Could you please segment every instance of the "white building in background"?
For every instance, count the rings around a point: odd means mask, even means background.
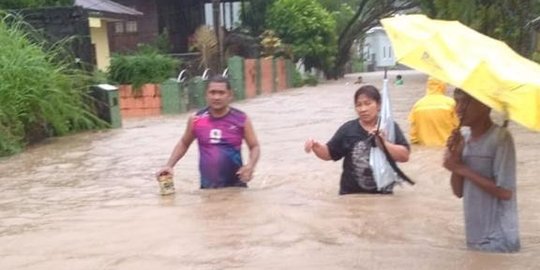
[[[236,26],[240,24],[241,6],[241,2],[233,2],[231,3],[227,2],[225,3],[221,3],[221,13],[220,15],[221,23],[227,30],[231,30]],[[213,27],[213,12],[211,3],[206,3],[204,7],[205,13],[205,24]]]
[[[388,67],[388,68],[393,67],[396,65],[394,54],[390,41],[383,28],[379,26],[371,29],[367,32],[364,39],[362,56],[364,60],[365,66],[368,70],[366,71],[371,71]]]

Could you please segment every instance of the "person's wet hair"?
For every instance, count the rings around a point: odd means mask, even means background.
[[[381,101],[381,96],[379,91],[375,86],[371,85],[363,85],[365,86],[361,86],[356,92],[355,91],[354,98],[355,105],[357,100],[360,95],[364,95],[373,100],[380,105]]]
[[[477,99],[473,96],[471,95],[467,92],[460,88],[455,88],[453,93],[454,99],[469,99],[474,100],[486,106],[488,106],[484,104],[484,103]]]
[[[214,82],[215,83],[225,83],[226,85],[227,90],[232,90],[231,84],[228,78],[221,75],[214,75],[208,80],[207,87],[210,83]]]
[[[470,102],[474,102],[479,104],[483,106],[488,110],[491,111],[491,107],[490,107],[483,102],[477,99],[473,96],[468,93],[462,89],[460,88],[455,88],[454,91],[453,95],[455,100],[462,100],[462,101],[467,103],[466,107],[467,105],[468,107]]]
[[[470,98],[471,96],[463,90],[460,88],[455,88],[453,94],[454,98]]]

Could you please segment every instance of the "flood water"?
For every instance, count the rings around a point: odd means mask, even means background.
[[[538,269],[540,262],[540,184],[537,180],[540,173],[540,135],[511,123],[518,156],[518,198],[522,251],[516,254],[492,254],[469,251],[465,249],[461,200],[454,198],[449,187],[449,174],[441,166],[443,150],[414,146],[410,162],[400,166],[418,184],[396,187],[394,196],[364,195],[337,196],[341,162],[325,162],[303,152],[303,142],[310,137],[326,142],[342,123],[355,117],[352,98],[355,88],[353,75],[342,80],[325,83],[315,87],[306,87],[235,103],[234,106],[247,112],[252,119],[261,144],[262,155],[249,189],[199,190],[198,155],[195,143],[176,167],[176,196],[160,197],[153,175],[166,161],[176,141],[184,131],[187,115],[125,120],[123,129],[87,133],[52,139],[19,155],[0,160],[0,269],[110,270],[169,269]],[[403,86],[391,86],[394,116],[404,130],[408,131],[406,118],[411,105],[424,94],[425,75],[405,71]],[[381,86],[382,73],[363,74],[365,81]]]

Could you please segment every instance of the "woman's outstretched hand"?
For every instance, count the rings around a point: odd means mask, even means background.
[[[312,150],[313,146],[315,142],[315,140],[311,138],[310,138],[308,139],[307,139],[304,145],[304,150],[306,153],[310,153]]]
[[[308,139],[307,139],[304,145],[304,151],[307,153],[311,153],[313,149],[314,148],[319,147],[321,146],[320,142],[317,141],[311,138],[310,138]]]

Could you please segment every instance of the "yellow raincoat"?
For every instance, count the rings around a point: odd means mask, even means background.
[[[458,125],[459,120],[455,112],[455,103],[454,99],[445,95],[446,84],[431,77],[427,83],[427,92],[425,96],[416,102],[411,111],[409,116],[410,128],[410,137],[411,143],[429,146],[444,146],[448,137],[451,133]]]

